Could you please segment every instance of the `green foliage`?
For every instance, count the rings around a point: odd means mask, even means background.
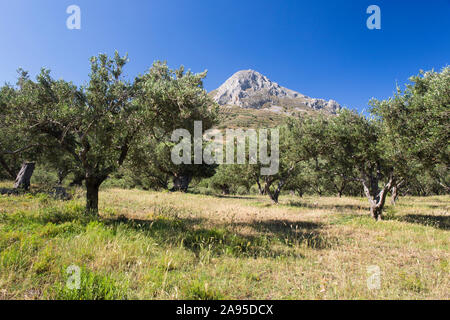
[[[58,172],[60,181],[71,171],[85,179],[87,188],[87,211],[98,212],[98,189],[101,184],[121,167],[130,152],[148,147],[146,140],[168,135],[172,130],[179,128],[193,128],[193,119],[202,120],[205,128],[211,127],[215,120],[215,112],[214,105],[203,88],[203,79],[207,73],[196,74],[185,72],[183,67],[176,70],[170,70],[165,63],[156,62],[151,69],[131,82],[123,78],[123,69],[128,60],[127,56],[122,57],[117,53],[111,58],[104,54],[91,58],[91,71],[87,85],[79,88],[70,82],[52,79],[49,70],[43,69],[34,82],[30,80],[26,72],[20,72],[17,87],[6,86],[2,88],[0,97],[1,113],[8,116],[1,117],[0,130],[8,137],[8,141],[0,140],[0,163],[5,168],[9,166],[3,159],[6,148],[16,147],[10,143],[16,141],[23,149],[26,142],[41,150],[34,157],[45,161]],[[14,129],[22,139],[15,139]]]
[[[17,98],[17,92],[12,85],[8,84],[0,88],[0,179],[15,179],[16,176],[20,169],[21,164],[26,160],[35,160],[36,145],[29,141],[32,136],[29,132],[21,132],[21,122],[15,121],[15,111],[11,103]],[[18,71],[22,79],[28,79],[28,74],[24,71],[20,69]],[[19,81],[17,85],[21,86],[23,82]]]
[[[394,97],[384,101],[372,100],[372,112],[382,118],[388,129],[391,141],[398,148],[397,152],[402,152],[414,157],[426,164],[449,163],[450,147],[448,143],[450,139],[450,130],[448,125],[450,98],[450,67],[446,67],[439,73],[434,71],[422,72],[416,76],[410,78],[411,84],[407,85],[405,91],[398,88]]]
[[[58,285],[48,290],[47,295],[57,300],[122,300],[127,299],[127,287],[118,283],[118,282],[106,275],[98,274],[83,268],[80,275],[80,289],[72,289],[65,285]]]
[[[213,167],[205,165],[184,164],[176,165],[171,161],[171,152],[176,143],[171,141],[172,129],[186,129],[191,135],[193,146],[194,130],[194,121],[202,121],[202,130],[208,130],[216,123],[217,107],[203,88],[203,80],[206,76],[206,72],[199,74],[184,71],[184,67],[174,70],[169,69],[166,64],[156,62],[149,73],[145,75],[139,80],[140,86],[146,94],[137,99],[142,104],[152,103],[161,116],[157,127],[148,127],[146,135],[140,142],[138,146],[131,151],[130,158],[127,167],[135,179],[144,187],[150,189],[167,189],[170,178],[186,176],[190,179],[197,177],[206,177],[213,174]],[[167,114],[171,109],[177,114]],[[193,160],[193,147],[191,156]]]
[[[235,164],[231,165],[224,164],[217,167],[215,175],[209,180],[209,185],[214,189],[219,190],[223,194],[236,193],[245,194],[249,188],[249,184],[251,183],[251,177],[249,177],[248,166],[244,165]]]
[[[37,165],[32,177],[31,182],[32,184],[36,184],[41,186],[45,186],[50,188],[58,184],[58,177],[56,172],[52,170],[50,170],[43,165],[39,164],[40,165]]]
[[[186,294],[187,299],[192,300],[218,300],[223,298],[223,297],[218,291],[211,289],[209,285],[205,281],[195,280],[188,284],[184,290]]]
[[[448,107],[450,103],[450,67],[443,68],[441,72],[422,72],[413,78],[403,91],[399,87],[395,96],[385,101],[371,100],[372,116],[366,117],[344,108],[335,116],[317,113],[289,116],[262,110],[223,107],[219,109],[202,87],[206,72],[195,74],[182,68],[170,69],[166,63],[157,61],[147,72],[129,81],[123,75],[128,58],[117,53],[112,57],[102,54],[91,58],[91,70],[88,83],[80,88],[70,82],[52,79],[49,70],[43,69],[34,81],[20,68],[17,84],[0,87],[0,178],[14,178],[23,160],[38,161],[33,183],[47,186],[62,182],[68,176],[85,179],[87,188],[87,210],[96,212],[98,205],[98,190],[101,186],[127,188],[141,187],[145,189],[166,190],[170,188],[186,190],[192,179],[198,185],[202,178],[209,178],[206,186],[200,186],[195,191],[210,194],[218,192],[225,194],[267,193],[275,203],[283,190],[294,190],[297,194],[342,195],[359,195],[364,191],[370,202],[382,205],[379,199],[393,187],[420,195],[449,193],[449,142]],[[187,129],[192,135],[195,120],[202,121],[203,131],[215,127],[224,128],[277,127],[280,131],[280,156],[278,173],[270,176],[260,176],[261,165],[174,165],[171,160],[171,151],[176,143],[170,141],[173,129]],[[287,110],[295,106],[284,106]]]
[[[381,101],[375,99],[371,101],[372,108],[371,112],[383,121],[385,128],[385,135],[390,143],[389,152],[402,176],[409,180],[414,180],[414,175],[420,175],[427,170],[437,182],[449,192],[448,171],[450,160],[450,147],[449,143],[450,137],[449,115],[450,97],[450,67],[444,67],[440,73],[434,71],[422,72],[418,75],[410,78],[410,82],[403,91],[399,86],[394,97]]]

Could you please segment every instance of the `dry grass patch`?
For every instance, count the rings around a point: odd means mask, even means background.
[[[39,195],[11,196],[0,196],[0,296],[6,299],[35,298],[64,299],[115,299],[122,298],[155,299],[413,299],[450,299],[448,210],[450,197],[402,198],[396,206],[387,206],[387,221],[375,222],[368,215],[367,201],[361,198],[307,197],[282,196],[280,205],[272,205],[268,198],[259,196],[219,197],[190,194],[153,192],[137,190],[105,189],[100,194],[100,221],[83,216],[83,199],[77,199],[66,202],[52,200]],[[75,293],[63,288],[67,277],[65,271],[68,265],[79,265],[84,273],[83,287]],[[369,290],[367,286],[367,267],[377,265],[381,272],[381,287],[377,290]]]

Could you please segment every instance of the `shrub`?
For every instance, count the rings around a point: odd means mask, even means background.
[[[240,186],[236,188],[235,194],[240,195],[246,195],[248,194],[248,190],[247,188],[243,186]]]
[[[33,173],[33,175],[31,179],[31,183],[39,185],[49,189],[54,186],[58,184],[58,177],[56,173],[56,172],[48,170],[42,166],[38,165]]]

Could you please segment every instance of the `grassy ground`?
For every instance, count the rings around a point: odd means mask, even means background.
[[[421,198],[401,198],[397,205],[387,207],[387,221],[376,222],[369,218],[366,200],[357,198],[329,198],[283,196],[278,206],[272,205],[267,198],[258,196],[222,197],[174,193],[162,193],[134,190],[107,189],[100,194],[101,219],[97,221],[83,215],[83,198],[65,202],[53,200],[45,195],[0,196],[0,299],[223,299],[450,299],[449,254],[450,233],[449,196]],[[73,264],[81,269],[80,290],[71,290],[65,285],[70,276],[66,268]],[[381,287],[370,290],[367,285],[369,266],[379,266]]]

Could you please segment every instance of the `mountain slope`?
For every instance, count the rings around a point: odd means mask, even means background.
[[[283,87],[276,83],[270,80],[265,76],[254,70],[243,70],[237,72],[232,76],[222,85],[211,93],[215,101],[222,106],[236,106],[238,107],[271,111],[271,112],[289,115],[299,112],[308,112],[316,110],[321,110],[327,113],[334,114],[342,107],[336,101],[311,98],[300,93]]]

